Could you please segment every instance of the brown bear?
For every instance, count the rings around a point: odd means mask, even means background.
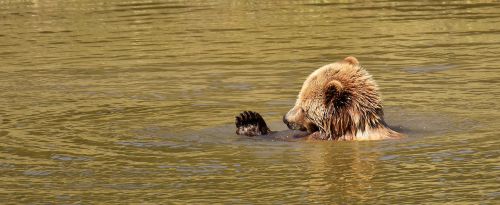
[[[284,123],[292,130],[298,130],[303,132],[295,132],[290,136],[289,130],[284,136],[288,137],[322,140],[374,140],[396,138],[403,136],[388,127],[383,118],[383,111],[377,85],[370,74],[361,66],[355,57],[347,57],[342,61],[326,65],[318,69],[308,76],[304,83],[294,106],[283,118]],[[253,112],[245,112],[236,117],[237,134],[250,136],[263,135],[280,135],[279,132],[271,132],[260,115]]]

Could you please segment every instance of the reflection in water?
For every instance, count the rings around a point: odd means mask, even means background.
[[[367,203],[498,203],[500,190],[497,179],[499,172],[498,138],[500,101],[498,64],[500,5],[493,1],[416,2],[400,1],[359,2],[345,1],[276,1],[260,2],[238,1],[95,1],[0,1],[0,173],[0,195],[3,203],[166,203]],[[305,77],[318,67],[349,55],[356,56],[377,81],[381,89],[388,123],[410,135],[407,139],[393,141],[321,143],[293,143],[266,141],[235,136],[233,121],[236,114],[243,110],[255,110],[262,114],[275,130],[285,129],[280,117],[291,107]]]
[[[310,180],[306,181],[304,185],[308,186],[314,195],[309,200],[312,202],[316,201],[318,195],[323,195],[323,197],[330,197],[335,199],[335,201],[364,201],[369,202],[369,199],[374,197],[370,191],[374,185],[372,180],[375,175],[377,157],[380,156],[376,153],[371,153],[367,157],[360,151],[360,144],[356,143],[350,145],[346,146],[342,144],[335,146],[331,144],[318,145],[317,149],[311,150],[307,157],[310,163],[309,167],[310,171],[308,172],[311,176]],[[339,155],[339,152],[348,154]]]

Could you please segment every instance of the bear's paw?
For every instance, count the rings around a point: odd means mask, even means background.
[[[235,123],[237,128],[236,133],[236,134],[240,135],[253,136],[264,135],[269,134],[270,130],[265,122],[265,121],[259,113],[251,111],[245,111],[236,116]]]

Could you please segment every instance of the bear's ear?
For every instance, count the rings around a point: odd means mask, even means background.
[[[355,65],[359,65],[359,61],[354,57],[353,56],[349,56],[345,58],[344,61],[350,64]]]
[[[333,80],[326,84],[325,91],[325,105],[329,106],[333,104],[337,108],[347,104],[348,97],[348,93],[344,88],[344,87],[341,82],[340,82],[336,80]]]

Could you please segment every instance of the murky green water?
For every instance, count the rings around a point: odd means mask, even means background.
[[[500,68],[500,4],[488,1],[418,2],[383,1],[378,2],[282,1],[103,1],[91,0],[69,1],[0,1],[0,203],[45,204],[211,203],[336,204],[418,204],[445,203],[500,204]],[[318,143],[258,141],[234,135],[233,119],[241,110],[255,110],[264,115],[274,130],[285,129],[279,119],[292,105],[305,77],[319,66],[341,59],[349,55],[356,56],[380,84],[389,123],[405,128],[408,138],[394,141]]]

